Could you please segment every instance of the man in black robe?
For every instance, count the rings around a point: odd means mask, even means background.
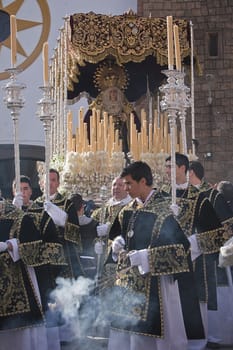
[[[140,161],[131,164],[123,170],[121,175],[128,193],[134,200],[123,208],[119,214],[120,232],[121,236],[116,237],[113,241],[111,254],[112,260],[117,262],[117,269],[115,286],[112,292],[113,297],[112,306],[112,328],[110,334],[108,349],[113,350],[120,348],[124,350],[136,350],[143,349],[152,350],[168,349],[181,350],[187,348],[187,341],[180,301],[177,279],[183,279],[186,274],[193,275],[189,249],[190,245],[188,240],[175,219],[170,208],[170,197],[165,197],[158,191],[153,189],[152,185],[153,181],[151,169],[146,163]],[[196,337],[203,337],[203,331],[198,300],[194,294],[195,300],[190,301],[194,307],[192,316],[195,323]]]
[[[207,319],[207,304],[216,303],[216,278],[213,278],[212,272],[216,260],[218,256],[219,250],[226,238],[224,235],[224,229],[211,204],[206,196],[195,187],[188,183],[187,174],[189,167],[189,161],[187,155],[176,153],[175,157],[176,161],[176,191],[178,210],[176,219],[187,236],[191,244],[191,253],[194,269],[196,286],[201,307],[202,314],[202,318],[205,329],[206,339],[208,334]],[[186,296],[186,291],[181,282],[179,284],[185,322],[187,326],[190,321],[190,309],[188,299]],[[203,349],[207,343],[207,339],[201,340],[190,340],[188,349]],[[171,176],[171,157],[166,158],[166,170],[169,177]],[[171,195],[171,185],[164,185],[161,190],[164,195]],[[213,292],[208,296],[208,287]],[[189,339],[189,334],[187,334]]]

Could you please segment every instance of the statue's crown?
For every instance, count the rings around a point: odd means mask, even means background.
[[[110,87],[118,87],[121,91],[125,90],[128,84],[128,77],[126,72],[123,66],[120,66],[110,60],[109,60],[100,64],[97,69],[94,75],[94,82],[99,91],[103,91]]]

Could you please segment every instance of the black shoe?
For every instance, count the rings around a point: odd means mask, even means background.
[[[215,349],[219,349],[220,348],[220,344],[215,342],[212,342],[208,341],[206,347],[206,348]]]

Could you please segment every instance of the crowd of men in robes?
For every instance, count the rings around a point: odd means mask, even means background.
[[[61,195],[58,191],[60,182],[58,173],[54,168],[49,171],[50,192],[49,201],[44,196],[31,201],[32,189],[30,179],[22,174],[20,178],[20,193],[16,193],[13,183],[14,198],[12,202],[2,198],[0,202],[0,266],[1,270],[0,333],[0,350],[12,349],[17,345],[18,350],[60,350],[65,343],[75,349],[85,349],[92,333],[94,341],[100,336],[106,341],[100,345],[109,350],[151,350],[199,350],[219,346],[220,342],[233,343],[230,336],[222,333],[219,319],[224,311],[229,313],[229,329],[227,333],[232,333],[232,306],[224,307],[224,296],[232,294],[232,276],[230,267],[218,268],[219,250],[232,235],[233,220],[232,201],[229,190],[231,183],[222,182],[217,191],[204,180],[204,169],[199,161],[189,162],[187,156],[176,152],[176,205],[171,206],[171,185],[164,185],[160,188],[154,188],[152,170],[145,162],[137,161],[126,166],[112,184],[112,197],[91,213],[85,212],[85,202],[80,194]],[[57,302],[55,292],[61,282],[68,287],[65,292],[68,296],[72,294],[74,286],[82,286],[81,275],[88,283],[88,292],[79,299],[67,303],[66,295]],[[166,166],[167,177],[171,177],[171,158],[167,157]],[[66,317],[63,312],[69,306],[73,307],[72,320]],[[75,307],[80,314],[75,318]],[[98,343],[94,343],[93,348],[98,349]],[[87,321],[89,313],[93,316]],[[83,323],[87,324],[84,331]]]

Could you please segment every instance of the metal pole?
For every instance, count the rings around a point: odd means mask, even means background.
[[[194,100],[194,62],[193,43],[193,24],[191,20],[190,22],[190,28],[191,46],[191,66],[190,64],[191,70],[191,120],[192,138],[192,151],[193,155],[196,155],[195,138],[195,119]]]

